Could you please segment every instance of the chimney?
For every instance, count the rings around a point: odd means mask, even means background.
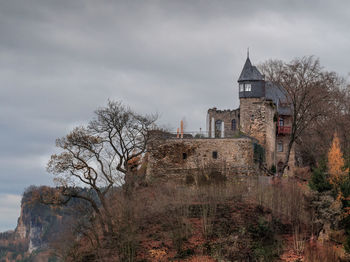
[[[183,124],[183,120],[181,120],[181,138],[183,138],[184,132]]]

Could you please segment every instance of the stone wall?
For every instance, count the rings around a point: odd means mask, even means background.
[[[274,106],[272,102],[264,100],[260,98],[240,98],[240,127],[241,131],[250,136],[256,138],[259,142],[265,149],[266,162],[268,169],[274,164],[276,140],[276,123],[274,122],[274,118],[276,111]]]
[[[265,117],[266,121],[265,125],[266,131],[266,161],[267,167],[270,168],[275,164],[276,142],[276,123],[274,118],[275,118],[276,111],[275,107],[270,103],[272,102],[265,102],[265,107],[266,113]]]
[[[240,127],[239,120],[239,109],[233,110],[219,110],[215,108],[212,108],[208,110],[207,119],[208,117],[207,124],[207,130],[210,138],[211,137],[215,137],[215,125],[216,121],[220,120],[223,121],[224,129],[223,137],[229,138],[237,136],[239,133],[239,125]],[[231,121],[235,120],[235,129],[233,126]],[[221,134],[216,134],[216,137],[221,137]]]
[[[192,174],[206,170],[210,167],[222,170],[225,169],[225,172],[233,176],[242,174],[247,175],[256,175],[256,166],[253,159],[254,154],[252,140],[249,138],[224,138],[222,139],[170,139],[153,142],[148,148],[147,180],[160,179],[177,179],[184,180],[187,174]]]

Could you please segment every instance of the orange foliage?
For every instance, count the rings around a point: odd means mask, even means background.
[[[153,249],[149,250],[149,253],[152,258],[157,261],[158,261],[166,259],[167,251],[165,248],[163,249]]]
[[[339,138],[338,137],[336,133],[335,133],[333,138],[332,145],[328,153],[328,169],[330,177],[329,179],[331,184],[336,188],[340,187],[339,186],[346,176],[348,172],[348,170],[344,170],[344,160],[343,155],[341,151]]]

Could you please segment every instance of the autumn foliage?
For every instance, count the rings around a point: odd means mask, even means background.
[[[343,154],[340,147],[340,142],[337,133],[335,133],[334,136],[331,147],[328,153],[328,166],[329,178],[330,182],[336,189],[340,187],[339,186],[345,179],[347,175],[348,171],[344,169],[345,164],[343,156]]]

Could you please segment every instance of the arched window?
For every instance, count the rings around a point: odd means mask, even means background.
[[[231,126],[231,128],[234,132],[236,129],[236,119],[232,119]]]
[[[222,127],[222,122],[221,120],[217,120],[215,123],[215,137],[221,137]]]

